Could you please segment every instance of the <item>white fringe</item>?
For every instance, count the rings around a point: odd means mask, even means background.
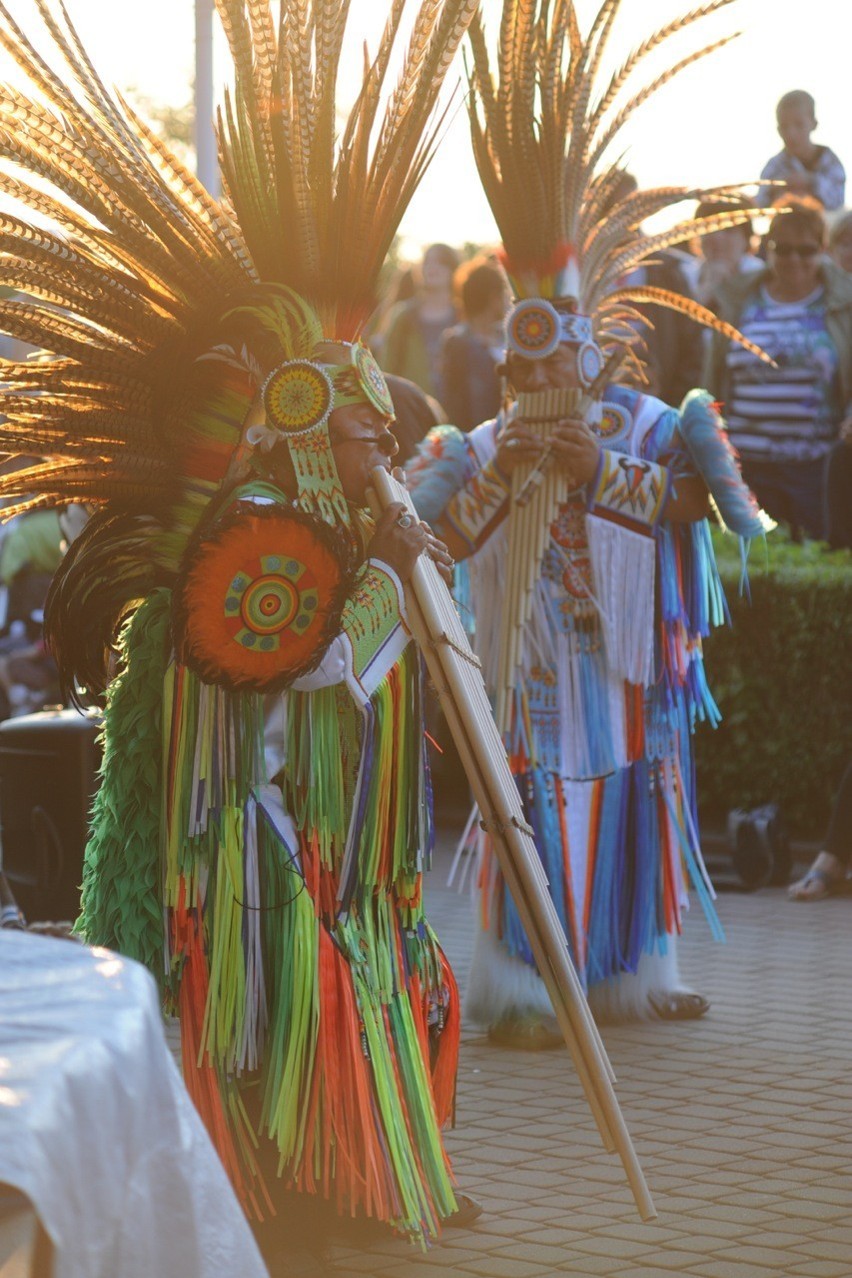
[[[484,930],[477,914],[473,953],[463,1010],[465,1018],[475,1023],[489,1026],[505,1019],[514,1019],[530,1015],[553,1016],[552,1005],[544,984],[534,968],[519,958],[509,954],[505,946],[489,931]]]
[[[507,547],[506,522],[504,522],[468,562],[470,582],[470,599],[475,625],[474,649],[481,662],[484,680],[492,694],[498,679],[501,620],[506,587]]]
[[[649,993],[669,994],[685,989],[680,979],[677,961],[675,937],[668,936],[667,941],[667,953],[641,954],[636,973],[624,973],[607,981],[592,985],[588,995],[589,1005],[597,1022],[601,1024],[610,1024],[638,1020],[656,1019],[656,1015],[648,1000]]]
[[[654,640],[655,544],[653,538],[641,536],[597,516],[587,516],[586,525],[596,591],[595,599],[606,651],[599,654],[603,669],[594,676],[587,667],[592,656],[580,654],[577,637],[563,631],[552,597],[553,583],[541,577],[535,585],[530,617],[523,634],[519,682],[526,683],[532,666],[542,665],[557,673],[561,734],[560,770],[564,776],[587,777],[600,774],[600,762],[593,768],[589,752],[589,736],[600,731],[599,723],[585,723],[584,681],[595,677],[605,699],[599,708],[607,717],[612,756],[606,770],[626,765],[624,679],[648,686],[653,676]],[[493,694],[498,669],[501,616],[505,601],[506,533],[504,524],[470,561],[471,604],[475,619],[474,647],[480,659],[486,684]]]
[[[465,1020],[478,1025],[491,1026],[503,1020],[553,1015],[553,1008],[545,986],[535,969],[519,958],[509,954],[505,946],[489,931],[484,930],[477,917],[473,952],[464,1005]],[[686,990],[679,976],[675,938],[669,936],[666,954],[642,954],[636,974],[626,973],[593,986],[588,995],[589,1004],[597,1023],[614,1023],[657,1018],[647,999],[650,993],[666,994]]]
[[[610,669],[632,683],[647,686],[652,682],[654,650],[654,608],[656,565],[656,550],[654,538],[638,534],[597,516],[588,515],[585,522],[597,597],[601,603]]]

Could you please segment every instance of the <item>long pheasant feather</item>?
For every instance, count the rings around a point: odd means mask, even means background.
[[[620,289],[610,294],[601,309],[619,306],[627,302],[658,305],[675,310],[728,339],[736,342],[764,363],[774,366],[774,361],[757,345],[744,336],[735,326],[718,318],[715,314],[693,299],[672,291],[651,286]],[[639,314],[644,323],[648,322],[646,316]]]

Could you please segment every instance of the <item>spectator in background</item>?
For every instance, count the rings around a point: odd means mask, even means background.
[[[648,319],[649,324],[640,326],[643,345],[636,350],[644,360],[648,393],[673,406],[678,406],[689,391],[699,386],[703,355],[702,332],[698,324],[673,309],[653,304],[642,304],[635,308]],[[679,250],[658,251],[623,278],[623,285],[638,286],[645,285],[675,292],[689,298],[694,296],[687,276],[688,254]],[[638,183],[633,175],[624,170],[619,184],[612,192],[612,204],[637,191]]]
[[[812,135],[817,126],[814,98],[803,90],[794,90],[783,95],[777,104],[776,113],[778,132],[784,144],[783,150],[768,161],[760,175],[762,179],[780,181],[786,183],[786,193],[774,187],[759,187],[756,199],[759,207],[771,207],[784,193],[815,198],[829,212],[843,207],[845,195],[845,171],[839,159],[831,149],[812,140]]]
[[[852,761],[847,766],[834,801],[825,845],[803,878],[789,886],[788,894],[792,901],[815,901],[844,890],[848,886],[850,873],[852,869]]]
[[[697,237],[697,254],[685,268],[688,280],[697,300],[713,312],[717,312],[719,288],[729,277],[757,272],[763,269],[764,263],[752,252],[753,230],[752,224],[750,220]],[[733,212],[748,207],[743,201],[700,202],[694,215],[696,219]],[[709,341],[710,333],[708,329],[705,334]]]
[[[768,265],[762,272],[730,277],[720,290],[719,313],[777,361],[774,368],[720,335],[714,333],[706,364],[704,383],[717,398],[725,402],[729,436],[740,454],[743,476],[769,514],[821,539],[826,533],[826,462],[835,442],[849,431],[852,414],[852,280],[824,255],[827,229],[822,212],[813,201],[792,203],[773,217],[768,234]]]
[[[425,250],[420,268],[416,273],[416,291],[414,297],[395,306],[388,313],[382,334],[380,363],[386,372],[411,380],[429,395],[441,401],[443,389],[440,382],[439,357],[442,336],[459,318],[453,294],[453,276],[459,264],[459,257],[455,250],[444,244],[434,244]]]
[[[387,287],[383,292],[379,304],[364,331],[362,338],[370,347],[377,361],[381,364],[386,340],[386,329],[388,317],[401,303],[409,302],[417,294],[417,274],[414,266],[405,266],[395,269]]]
[[[677,408],[689,391],[699,386],[703,354],[702,330],[694,321],[670,308],[652,304],[637,306],[654,327],[645,327],[642,334],[646,350],[646,374],[648,378],[648,393]],[[687,297],[692,297],[681,254],[671,251],[654,253],[652,262],[640,265],[629,277],[631,284],[643,282],[650,286],[673,291]]]
[[[448,420],[446,412],[436,400],[424,392],[414,383],[407,379],[388,374],[386,380],[393,404],[395,416],[391,429],[400,447],[394,464],[404,466],[415,454],[421,441],[430,430]]]
[[[833,549],[852,549],[852,414],[841,425],[837,442],[831,450],[828,459],[826,481],[827,513],[827,541]],[[836,265],[852,279],[852,210],[845,212],[833,222],[829,235],[829,256]]]
[[[500,407],[500,378],[496,368],[503,363],[505,351],[505,318],[509,303],[508,285],[505,274],[493,258],[481,256],[462,264],[455,275],[454,287],[463,317],[462,323],[446,332],[442,340],[441,373],[446,420],[465,432],[497,415]]]
[[[59,512],[55,509],[41,509],[17,516],[4,527],[0,547],[0,631],[4,632],[13,621],[29,623],[34,613],[39,613],[39,622],[51,580],[62,559],[66,547]]]
[[[852,275],[852,210],[848,210],[842,214],[832,223],[829,234],[829,255],[838,266],[848,274]]]
[[[0,546],[0,719],[40,709],[47,700],[56,700],[59,694],[56,667],[45,647],[42,635],[43,611],[51,580],[70,542],[82,531],[87,519],[87,511],[77,504],[61,509],[38,509],[15,517],[3,528]]]

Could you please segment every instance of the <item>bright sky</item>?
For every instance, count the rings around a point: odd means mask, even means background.
[[[630,145],[627,161],[642,185],[716,183],[754,179],[767,159],[781,147],[774,126],[774,104],[782,93],[794,87],[807,89],[816,97],[819,123],[817,138],[831,145],[852,173],[848,91],[849,51],[852,46],[852,2],[843,0],[737,0],[719,14],[704,20],[664,47],[677,57],[734,29],[744,34],[731,45],[684,72],[641,109],[626,137]],[[133,86],[150,99],[179,104],[187,99],[193,64],[194,13],[192,0],[147,0],[141,5],[122,0],[67,0],[67,6],[104,80],[122,87]],[[465,112],[460,108],[402,226],[408,249],[432,240],[493,242],[497,235],[472,163]],[[618,62],[651,31],[685,10],[685,0],[624,0],[609,46]],[[352,0],[351,25],[374,47],[389,0]],[[8,0],[29,33],[35,29],[32,0]],[[493,31],[503,0],[483,0],[483,9]],[[599,0],[577,0],[581,20],[586,28]],[[353,59],[344,87],[353,92],[359,67]],[[648,72],[661,65],[647,60]]]

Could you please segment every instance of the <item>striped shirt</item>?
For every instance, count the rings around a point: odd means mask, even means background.
[[[819,288],[812,295],[792,304],[774,301],[764,289],[746,307],[739,321],[739,330],[776,360],[777,368],[770,367],[732,341],[727,356],[730,385],[727,425],[732,442],[742,455],[780,460],[815,460],[829,451],[842,415],[837,352],[826,330],[823,288]]]

